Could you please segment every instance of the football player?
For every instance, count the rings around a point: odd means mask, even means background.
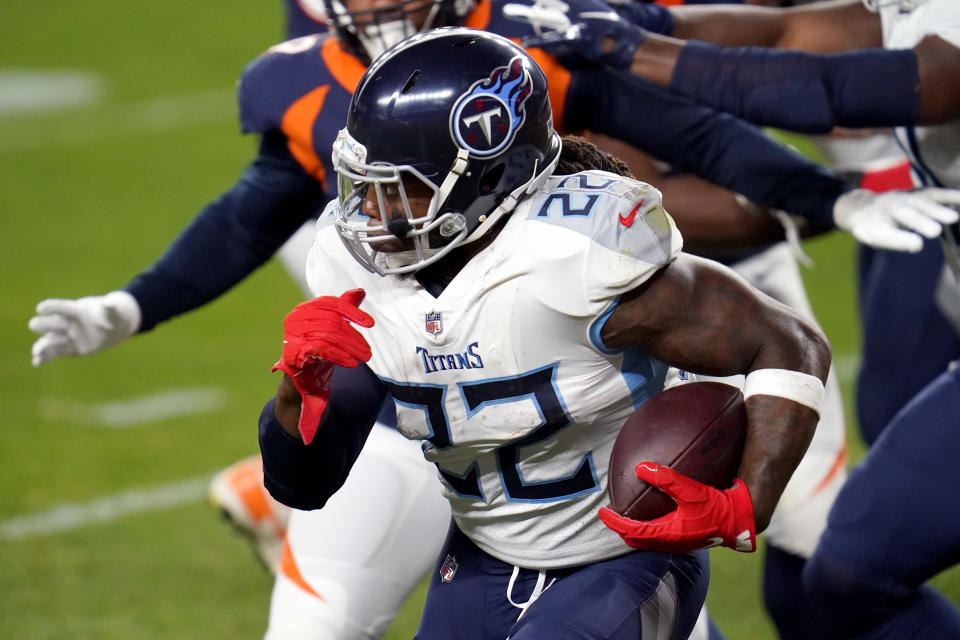
[[[679,639],[688,636],[702,604],[707,582],[704,547],[720,545],[751,552],[815,429],[830,352],[820,331],[716,264],[680,253],[681,238],[651,186],[599,170],[554,177],[561,141],[554,130],[546,77],[527,53],[504,38],[463,28],[424,32],[387,51],[361,78],[333,152],[340,196],[322,213],[306,273],[316,299],[300,305],[284,320],[283,380],[261,415],[260,438],[266,484],[277,499],[299,508],[321,508],[343,481],[374,417],[370,409],[389,393],[398,405],[398,429],[410,439],[423,440],[425,457],[436,464],[455,518],[431,583],[417,638],[633,638],[662,633]],[[740,480],[721,492],[649,463],[638,464],[638,475],[678,500],[677,511],[650,523],[628,520],[607,509],[604,482],[611,444],[631,410],[662,388],[668,364],[712,375],[744,374],[749,427]],[[358,401],[359,386],[341,387],[334,365],[360,368],[367,402]]]
[[[249,66],[239,87],[243,130],[261,134],[259,154],[234,186],[205,208],[152,267],[135,278],[122,291],[75,300],[43,301],[31,326],[41,335],[33,347],[35,365],[63,355],[82,355],[105,348],[216,298],[269,258],[282,245],[296,255],[297,231],[335,193],[328,149],[341,125],[349,98],[368,61],[398,38],[422,27],[459,22],[520,38],[534,34],[529,26],[504,18],[501,2],[455,3],[447,1],[376,5],[376,12],[359,0],[328,4],[328,15],[335,16],[333,33],[291,41],[275,47]],[[694,170],[770,206],[803,213],[829,227],[839,195],[849,188],[802,159],[771,144],[758,131],[621,74],[579,65],[567,70],[549,55],[533,50],[550,72],[556,121],[568,128],[608,131],[639,144],[670,161]],[[304,595],[304,609],[316,604],[323,611],[303,616],[308,627],[328,625],[334,637],[377,636],[426,570],[430,554],[410,553],[404,535],[396,535],[396,547],[387,532],[443,520],[446,505],[434,499],[435,509],[385,498],[387,506],[369,511],[367,520],[347,521],[332,508],[308,515],[323,535],[290,536],[290,553],[283,553],[278,588]],[[433,494],[425,488],[434,474],[421,462],[419,475],[410,464],[393,481],[399,492],[426,497]],[[262,529],[269,534],[282,530],[284,511],[263,503],[255,494]],[[247,464],[223,476],[255,490],[259,471]],[[306,552],[298,567],[298,540],[330,539],[329,550]],[[368,446],[375,467],[377,451],[390,450],[391,431],[377,427],[370,440],[384,439],[385,447]],[[367,486],[360,484],[356,494],[369,498]],[[281,615],[282,619],[296,625],[296,615]],[[383,561],[395,557],[397,567]]]

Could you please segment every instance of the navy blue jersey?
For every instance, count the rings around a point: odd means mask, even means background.
[[[285,39],[292,39],[326,31],[326,14],[323,0],[283,0],[285,15]]]
[[[348,105],[365,67],[358,59],[345,52],[333,36],[323,33],[299,38],[274,46],[247,66],[242,75],[238,92],[240,122],[243,133],[281,132],[285,138],[288,150],[306,172],[322,185],[329,200],[336,196],[336,183],[327,179],[333,175],[330,157],[333,141],[344,124]]]

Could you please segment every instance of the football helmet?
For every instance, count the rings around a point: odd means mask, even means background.
[[[366,8],[350,11],[346,3],[351,0],[323,0],[326,9],[328,25],[335,33],[346,50],[367,64],[399,41],[418,32],[440,27],[458,25],[475,6],[475,0],[400,0],[376,6],[374,0],[365,1]]]
[[[554,129],[546,77],[534,60],[519,46],[496,34],[452,26],[415,35],[378,58],[362,77],[349,106],[346,125],[333,145],[333,164],[338,175],[339,206],[334,208],[334,221],[348,250],[368,269],[380,274],[413,272],[485,234],[527,194],[539,187],[552,173],[559,158],[561,139]],[[379,221],[364,214],[364,200],[379,210]]]

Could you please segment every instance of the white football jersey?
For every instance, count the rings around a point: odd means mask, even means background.
[[[882,23],[884,46],[889,49],[911,49],[928,35],[936,35],[960,49],[960,0],[903,0],[898,3],[885,4],[879,9]],[[899,142],[911,156],[911,161],[923,185],[939,185],[955,188],[960,187],[960,119],[943,125],[902,128],[897,129],[896,134]]]
[[[373,348],[369,366],[392,392],[398,408],[398,428],[407,438],[423,440],[425,458],[437,465],[458,526],[486,552],[503,561],[528,568],[546,569],[599,561],[631,550],[597,518],[597,509],[607,504],[607,466],[613,442],[628,414],[663,386],[666,366],[637,350],[613,351],[601,344],[599,332],[620,294],[632,290],[674,259],[681,250],[681,237],[652,186],[604,172],[592,171],[568,176],[556,176],[517,206],[497,238],[462,269],[439,297],[433,297],[411,276],[378,276],[367,271],[345,250],[332,222],[332,203],[321,217],[306,271],[314,295],[338,295],[350,288],[363,287],[368,294],[361,306],[377,320],[374,328],[358,328]]]

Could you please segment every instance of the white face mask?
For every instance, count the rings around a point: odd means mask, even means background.
[[[403,19],[377,24],[371,24],[360,30],[357,35],[362,45],[372,61],[379,57],[382,53],[405,38],[417,32],[411,20]]]

